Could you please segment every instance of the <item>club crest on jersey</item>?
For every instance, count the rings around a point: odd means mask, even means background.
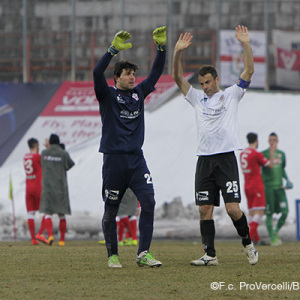
[[[138,97],[137,93],[133,93],[132,96],[132,98],[136,100],[137,101],[139,101],[139,97]]]
[[[117,97],[117,101],[120,103],[124,104],[125,102],[119,94]]]
[[[223,94],[219,99],[220,101],[224,101],[224,97],[225,98]]]

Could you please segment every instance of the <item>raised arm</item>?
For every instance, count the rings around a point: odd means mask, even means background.
[[[166,57],[167,41],[166,30],[166,26],[161,27],[157,28],[153,31],[153,39],[157,46],[157,54],[150,73],[148,77],[147,76],[147,81],[151,83],[151,85],[155,85],[159,79],[164,69]]]
[[[131,37],[129,33],[125,31],[119,31],[115,36],[110,47],[109,47],[107,51],[95,67],[93,71],[94,81],[94,86],[98,99],[98,94],[100,98],[100,95],[101,91],[107,84],[106,79],[105,81],[104,73],[108,66],[112,58],[112,57],[117,55],[119,51],[128,49],[132,47],[132,43],[125,43],[127,39],[130,39]]]
[[[177,85],[183,94],[186,95],[190,87],[190,85],[188,81],[184,78],[183,73],[183,69],[181,59],[182,51],[187,48],[191,45],[191,41],[193,37],[190,33],[186,33],[184,34],[180,34],[180,36],[175,46],[173,58],[173,67],[172,76]]]
[[[108,52],[106,52],[102,58],[100,60],[95,67],[93,71],[94,84],[94,88],[96,92],[97,93],[101,91],[104,86],[107,86],[107,83],[105,78],[104,73],[108,66],[113,56]]]
[[[240,76],[241,79],[248,82],[250,81],[252,76],[254,72],[254,65],[252,49],[250,44],[250,40],[247,27],[246,27],[239,25],[235,28],[236,32],[235,35],[237,39],[237,40],[241,42],[244,50],[244,70]]]

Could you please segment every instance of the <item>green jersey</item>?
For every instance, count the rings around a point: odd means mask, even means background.
[[[288,179],[285,170],[286,161],[284,152],[280,150],[276,150],[274,154],[274,166],[271,168],[266,167],[262,167],[262,176],[264,184],[266,187],[277,188],[282,188],[283,184],[282,178]],[[270,151],[271,150],[267,149],[266,150],[261,153],[267,158],[270,159]]]

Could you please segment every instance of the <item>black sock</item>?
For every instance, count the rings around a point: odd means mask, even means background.
[[[246,217],[243,212],[243,214],[242,217],[236,221],[232,220],[235,227],[240,237],[241,235],[242,239],[242,243],[244,247],[252,243],[251,242],[249,231],[249,228]]]
[[[102,222],[102,227],[106,243],[107,252],[109,257],[112,255],[118,255],[118,243],[117,234],[116,217],[118,210],[119,205],[111,205],[107,203],[105,203],[105,208],[103,217]]]
[[[202,220],[204,221],[200,221],[200,230],[202,238],[202,241],[204,245],[204,249],[207,254],[208,255],[212,257],[216,257],[216,253],[214,245],[215,231],[214,220]]]
[[[203,221],[202,222],[201,220],[199,225],[201,238],[204,249],[204,251],[206,250],[205,246],[206,248],[205,244],[206,246],[206,241],[204,236],[203,235],[201,231],[201,225]]]

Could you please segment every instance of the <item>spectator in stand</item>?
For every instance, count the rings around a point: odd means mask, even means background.
[[[71,214],[70,204],[69,200],[67,178],[66,171],[73,167],[74,163],[67,151],[63,150],[60,145],[60,140],[57,134],[51,134],[49,141],[50,147],[42,152],[41,157],[41,162],[43,175],[42,182],[42,195],[41,199],[40,212],[45,213],[45,225],[48,236],[48,244],[52,245],[54,241],[52,217],[53,214],[58,214],[60,220],[59,224],[60,238],[58,245],[63,247],[65,244],[66,223],[65,214]]]

